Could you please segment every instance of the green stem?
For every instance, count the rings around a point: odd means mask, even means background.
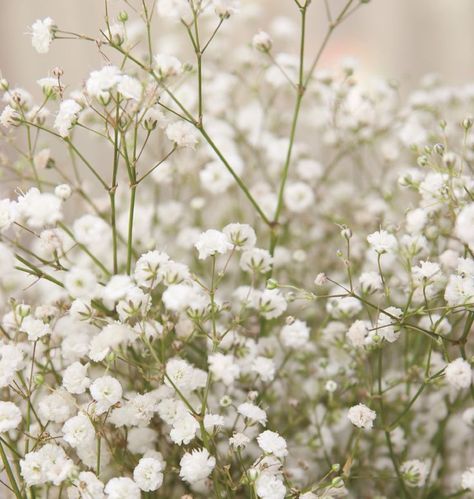
[[[2,443],[0,441],[0,452],[1,458],[3,462],[5,470],[16,498],[19,499],[24,499],[21,493],[12,470],[7,456],[4,450]]]

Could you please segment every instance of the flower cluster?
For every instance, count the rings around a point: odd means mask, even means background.
[[[1,136],[8,154],[0,158],[6,176],[0,206],[0,449],[3,496],[114,499],[200,497],[232,498],[453,497],[474,491],[473,448],[470,437],[474,423],[474,390],[472,372],[474,309],[474,174],[473,85],[447,86],[431,74],[403,101],[393,83],[378,79],[359,81],[355,61],[348,60],[335,70],[319,69],[319,54],[305,44],[309,10],[319,8],[308,0],[297,0],[300,23],[281,17],[268,22],[268,33],[258,29],[262,19],[259,3],[230,0],[146,0],[111,4],[99,33],[93,36],[64,30],[49,17],[32,24],[32,46],[41,54],[63,38],[74,38],[100,50],[107,62],[84,77],[84,85],[72,88],[60,67],[39,81],[43,97],[38,101],[24,88],[13,88],[2,78]],[[330,33],[366,2],[349,0],[340,12],[327,4]],[[94,146],[101,161],[92,160]]]

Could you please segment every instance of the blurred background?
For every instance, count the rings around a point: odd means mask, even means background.
[[[438,72],[447,83],[462,83],[474,79],[474,0],[372,0],[369,4],[362,7],[335,32],[322,61],[322,67],[332,65],[344,56],[350,56],[358,59],[362,73],[373,74],[399,81],[405,90],[414,86],[425,73]],[[99,0],[0,0],[0,72],[14,85],[25,85],[31,91],[37,79],[45,76],[55,66],[60,65],[67,73],[69,82],[81,82],[100,62],[96,50],[90,45],[67,41],[54,43],[49,54],[39,55],[34,52],[27,34],[28,28],[36,19],[51,16],[60,27],[96,36],[103,19],[103,2]],[[256,27],[271,31],[272,18],[288,14],[297,22],[298,14],[293,0],[253,0],[252,4],[259,4],[264,15],[263,20],[259,20]],[[314,53],[327,24],[323,0],[313,0],[308,35],[309,50]],[[339,0],[327,0],[335,13],[343,3]],[[110,4],[121,4],[116,0],[112,0]],[[293,47],[282,47],[289,51]]]

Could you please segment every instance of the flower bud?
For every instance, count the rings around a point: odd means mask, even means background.
[[[268,279],[266,284],[266,288],[269,289],[276,289],[279,287],[278,282],[274,279]]]
[[[55,195],[63,201],[67,200],[71,195],[72,191],[71,187],[67,184],[61,184],[57,186],[56,185],[54,192]]]
[[[59,67],[54,67],[52,71],[52,75],[56,78],[60,78],[64,73],[64,71],[63,69]]]
[[[332,480],[331,485],[336,488],[340,488],[344,486],[344,482],[341,477],[336,477]]]
[[[232,404],[232,400],[230,396],[226,395],[225,395],[220,399],[219,404],[222,408],[228,407]]]
[[[444,165],[448,168],[452,168],[455,165],[456,161],[456,157],[455,153],[451,152],[448,152],[443,155],[443,161]]]
[[[323,273],[319,273],[316,277],[314,281],[314,285],[317,286],[321,286],[325,285],[328,281],[326,275]]]
[[[464,119],[461,124],[462,126],[466,131],[470,129],[473,125],[473,119],[470,117],[468,117]]]
[[[118,21],[124,23],[127,21],[128,21],[128,13],[125,11],[120,11],[117,17]]]
[[[288,316],[285,321],[287,325],[290,325],[294,323],[295,321],[295,317],[291,316]]]
[[[15,308],[15,312],[16,316],[22,319],[28,316],[31,312],[31,308],[29,305],[25,304],[17,304]]]
[[[266,53],[270,51],[272,47],[272,40],[269,34],[263,31],[259,31],[252,39],[252,46],[258,51]]]
[[[341,235],[344,239],[349,240],[352,236],[352,232],[350,228],[346,227],[344,227],[341,231]]]

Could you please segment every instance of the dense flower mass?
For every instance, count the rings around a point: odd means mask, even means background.
[[[310,11],[322,7],[315,2],[296,0],[295,17],[265,21],[259,2],[231,0],[174,0],[106,2],[107,14],[97,34],[74,33],[74,26],[57,26],[49,16],[31,24],[32,46],[41,54],[66,37],[87,43],[87,51],[98,47],[105,63],[91,71],[76,88],[59,67],[39,82],[41,100],[1,79],[0,135],[7,154],[0,156],[1,168],[17,181],[3,183],[0,204],[0,417],[1,497],[90,499],[179,498],[323,499],[338,498],[438,498],[467,496],[474,491],[472,430],[474,426],[473,347],[474,303],[474,175],[473,85],[447,86],[431,74],[404,100],[393,82],[375,79],[360,81],[353,60],[331,70],[319,66],[319,53],[305,43]],[[368,1],[348,0],[341,10],[326,1],[330,34]]]

